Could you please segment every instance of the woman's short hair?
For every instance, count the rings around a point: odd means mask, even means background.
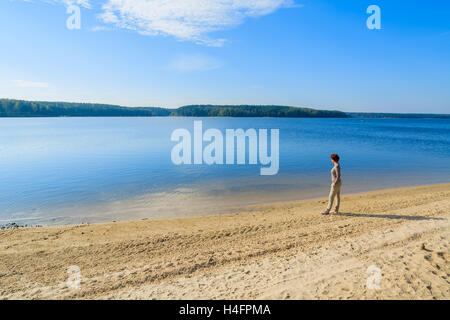
[[[332,160],[335,160],[333,161],[337,162],[341,159],[340,158],[338,154],[331,154],[331,156],[330,156]]]

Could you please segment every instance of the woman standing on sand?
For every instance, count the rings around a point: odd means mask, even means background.
[[[337,198],[336,205],[334,211],[335,215],[339,213],[340,199],[340,192],[342,183],[341,180],[341,169],[339,163],[340,157],[336,154],[331,154],[331,160],[334,165],[331,171],[331,177],[332,181],[331,188],[329,196],[329,200],[327,209],[321,214],[328,215],[333,205],[334,198]]]

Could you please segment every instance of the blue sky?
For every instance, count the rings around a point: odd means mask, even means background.
[[[97,102],[136,106],[152,106],[173,107],[189,104],[277,104],[349,111],[450,113],[450,0],[397,1],[253,0],[32,0],[0,0],[0,97],[35,100]],[[66,26],[67,6],[75,4],[81,9],[81,29],[69,30]],[[381,8],[381,30],[369,30],[366,25],[368,6],[374,4]]]

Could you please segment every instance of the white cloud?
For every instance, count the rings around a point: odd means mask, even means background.
[[[35,82],[23,80],[15,80],[12,82],[16,85],[15,86],[23,88],[45,88],[49,87],[49,84],[45,82]]]
[[[176,58],[169,64],[169,68],[173,70],[185,72],[188,71],[202,71],[213,70],[221,67],[222,63],[218,60],[214,58],[201,54],[195,54],[193,55],[181,55]]]
[[[295,6],[294,0],[108,0],[103,6],[103,13],[99,16],[105,23],[113,23],[119,27],[134,30],[145,35],[168,35],[183,40],[187,40],[212,46],[220,46],[227,40],[223,39],[212,39],[208,37],[208,33],[233,27],[242,23],[246,18],[264,16],[272,13],[281,8]]]
[[[221,46],[225,43],[226,39],[209,38],[209,33],[234,27],[242,23],[248,18],[258,17],[270,14],[282,8],[291,7],[298,7],[294,0],[35,0],[55,4],[59,3],[67,6],[75,4],[90,9],[93,5],[102,7],[98,16],[102,22],[112,24],[118,27],[132,30],[144,35],[156,36],[157,35],[172,36],[180,40],[185,40],[212,46]],[[99,27],[94,27],[96,31],[100,31]],[[30,2],[34,0],[22,0]]]

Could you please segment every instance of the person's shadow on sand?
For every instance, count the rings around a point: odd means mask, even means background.
[[[443,218],[437,218],[421,216],[405,216],[401,215],[385,214],[371,214],[351,213],[339,213],[335,215],[352,217],[371,218],[381,218],[394,219],[415,220],[446,220]]]

